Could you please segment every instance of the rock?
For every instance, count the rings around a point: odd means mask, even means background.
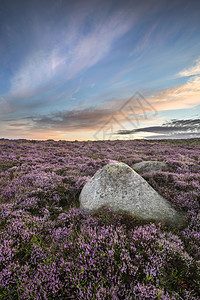
[[[114,211],[123,211],[128,212],[138,217],[146,219],[150,219],[170,221],[170,223],[176,223],[181,221],[181,215],[172,207],[171,203],[160,195],[138,174],[130,167],[123,163],[114,163],[106,165],[103,169],[97,171],[93,177],[86,183],[82,190],[79,198],[80,202],[80,209],[92,212],[103,206],[108,206]]]
[[[163,170],[167,169],[167,164],[163,162],[157,161],[141,161],[143,162],[136,163],[131,166],[135,171],[141,173],[145,173],[153,171]]]

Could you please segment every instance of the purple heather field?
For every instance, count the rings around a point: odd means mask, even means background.
[[[200,139],[174,140],[84,141],[37,141],[0,139],[0,299],[111,299],[200,299],[199,285],[200,271],[200,212]],[[80,211],[78,198],[83,186],[100,168],[113,161],[123,162],[129,165],[146,160],[159,160],[168,164],[168,169],[164,171],[157,171],[141,174],[153,188],[172,203],[175,208],[184,213],[184,223],[179,227],[175,227],[168,223],[143,220],[124,212],[114,213],[106,206],[91,214]]]

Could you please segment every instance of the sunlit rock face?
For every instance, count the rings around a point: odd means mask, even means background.
[[[131,166],[136,172],[143,173],[149,172],[162,170],[166,170],[167,168],[167,164],[163,162],[157,161],[141,161],[143,162],[136,163]]]
[[[138,217],[146,219],[151,219],[169,221],[173,223],[181,222],[182,217],[172,206],[170,202],[157,193],[143,178],[130,167],[123,163],[113,163],[107,165],[102,169],[96,172],[96,174],[86,183],[81,192],[79,200],[80,200],[80,209],[88,211],[94,211],[103,206],[107,206],[111,208],[115,211],[126,211]]]

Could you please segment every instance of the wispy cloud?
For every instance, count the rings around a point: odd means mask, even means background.
[[[200,104],[200,76],[196,76],[189,78],[187,82],[183,84],[170,89],[167,89],[161,92],[154,96],[150,99],[149,100],[154,107],[159,111],[164,110],[170,110],[179,109],[190,108]]]
[[[11,110],[11,108],[7,101],[6,101],[4,97],[0,97],[0,116],[5,115],[5,114],[10,112]]]
[[[138,42],[133,50],[129,53],[129,57],[130,57],[134,55],[139,53],[141,56],[141,53],[145,50],[147,52],[151,44],[151,42],[153,38],[155,39],[154,33],[158,25],[158,23],[155,23],[151,28],[147,30],[144,36],[142,36]]]
[[[182,71],[177,74],[178,77],[187,77],[196,75],[200,75],[200,57],[195,61],[194,66],[191,67]]]
[[[37,22],[33,23],[33,27],[35,26],[37,44],[25,58],[20,67],[11,80],[11,87],[9,95],[21,97],[30,97],[36,94],[40,94],[45,91],[45,86],[47,90],[72,79],[83,71],[93,66],[103,59],[110,51],[114,42],[128,31],[133,26],[135,12],[117,8],[109,15],[110,6],[104,4],[104,13],[99,16],[96,11],[95,3],[88,2],[85,7],[82,5],[83,10],[76,10],[76,7],[72,8],[69,18],[62,27],[58,26],[52,30],[53,26],[49,20],[49,26],[40,33],[38,27],[43,28],[42,20],[37,18]],[[88,19],[92,19],[93,24],[87,29]],[[95,16],[99,17],[95,22]],[[44,45],[43,38],[46,40]]]

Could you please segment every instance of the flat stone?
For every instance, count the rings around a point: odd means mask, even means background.
[[[83,210],[92,212],[103,206],[108,206],[114,211],[123,211],[128,212],[135,216],[146,219],[150,219],[170,221],[172,223],[177,223],[182,219],[180,214],[172,207],[171,203],[156,192],[147,182],[144,178],[143,178],[129,166],[123,163],[112,163],[107,165],[102,169],[97,171],[93,177],[86,183],[82,190],[79,198],[80,202],[80,208]]]
[[[167,169],[167,164],[163,162],[157,161],[141,161],[143,162],[136,163],[131,166],[136,172],[143,173],[147,173],[147,172],[163,170]]]

